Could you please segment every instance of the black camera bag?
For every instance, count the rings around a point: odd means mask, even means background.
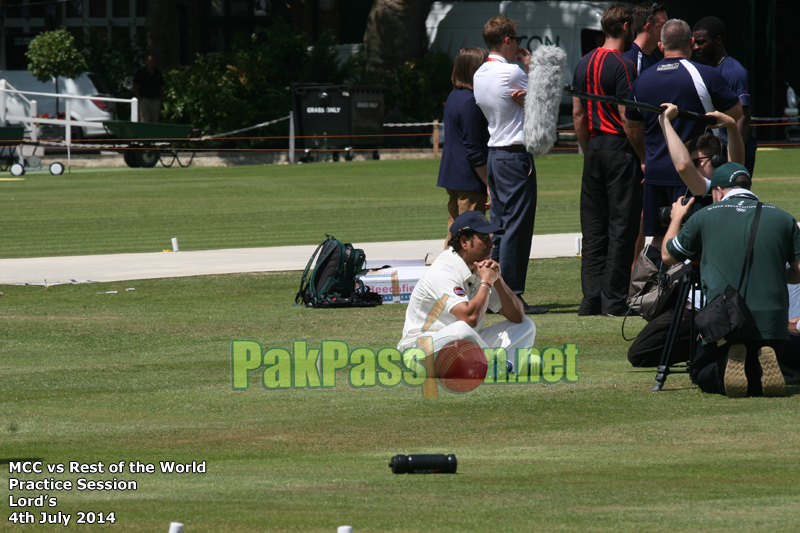
[[[724,338],[728,342],[738,342],[747,338],[755,325],[753,316],[748,307],[743,296],[738,293],[749,269],[750,259],[763,204],[758,202],[755,216],[752,226],[743,268],[738,289],[735,289],[729,285],[725,289],[724,293],[719,295],[698,312],[695,318],[695,324],[705,344],[712,343]]]

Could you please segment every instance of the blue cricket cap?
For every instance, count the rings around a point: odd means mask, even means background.
[[[457,231],[464,229],[469,229],[479,233],[487,234],[492,233],[500,235],[506,233],[500,226],[492,223],[480,211],[466,211],[457,217],[450,228],[451,235],[455,235]]]

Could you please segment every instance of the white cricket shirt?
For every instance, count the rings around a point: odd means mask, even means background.
[[[490,53],[489,58],[476,72],[473,79],[474,95],[477,103],[483,112],[489,124],[490,139],[488,143],[488,147],[508,146],[517,144],[523,145],[524,106],[520,105],[511,98],[511,91],[518,89],[527,91],[528,85],[528,78],[526,74],[518,65],[509,63],[501,56]]]
[[[398,344],[398,349],[402,351],[416,345],[416,340],[427,332],[432,333],[456,322],[457,318],[450,313],[454,305],[471,300],[481,288],[479,275],[468,267],[464,261],[451,247],[441,253],[415,286],[408,305],[402,339]],[[493,289],[489,299],[488,307],[496,313],[502,306],[497,292]],[[481,330],[485,319],[485,315],[473,329],[477,331]]]

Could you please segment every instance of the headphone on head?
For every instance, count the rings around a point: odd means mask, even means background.
[[[719,144],[720,152],[717,154],[712,156],[710,161],[713,168],[717,168],[728,162],[727,151],[727,145],[721,138],[715,137]]]

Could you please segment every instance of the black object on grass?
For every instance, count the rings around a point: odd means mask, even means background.
[[[412,455],[397,455],[391,458],[389,465],[394,474],[415,473],[455,473],[457,469],[457,460],[454,454],[416,454]]]

